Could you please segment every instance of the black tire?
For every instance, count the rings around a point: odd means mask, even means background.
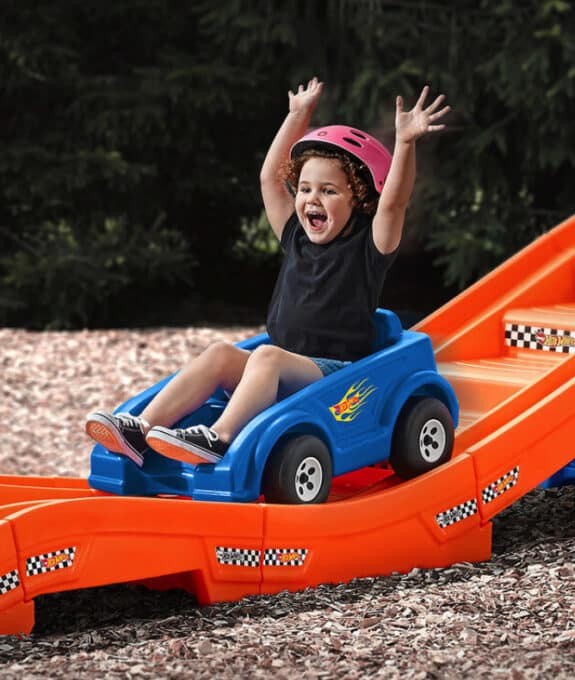
[[[332,479],[332,462],[329,450],[323,441],[315,436],[307,435],[300,435],[280,442],[271,453],[265,468],[262,483],[262,491],[267,503],[302,504],[322,503],[328,498]]]
[[[448,461],[452,454],[454,435],[453,420],[447,407],[438,399],[426,397],[413,397],[406,402],[397,420],[393,436],[390,463],[395,473],[406,480],[429,471]]]

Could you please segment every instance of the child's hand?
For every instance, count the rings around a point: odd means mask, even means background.
[[[289,110],[291,113],[298,112],[304,112],[311,113],[317,104],[323,88],[323,83],[317,80],[317,76],[310,80],[305,88],[301,83],[296,94],[291,91],[288,92],[289,101]]]
[[[429,91],[429,86],[426,85],[423,89],[416,104],[411,111],[404,112],[403,107],[403,98],[399,95],[396,100],[396,117],[395,121],[396,133],[396,140],[402,142],[410,142],[414,141],[428,132],[436,132],[445,128],[445,124],[435,124],[435,122],[445,115],[450,110],[450,106],[445,106],[439,110],[437,110],[446,97],[441,93],[427,108],[423,108],[424,103]]]

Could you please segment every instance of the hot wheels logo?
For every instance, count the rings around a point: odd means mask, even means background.
[[[368,379],[365,379],[360,382],[352,385],[346,392],[342,399],[337,403],[329,407],[329,409],[335,419],[341,422],[349,422],[354,420],[360,413],[362,408],[365,404],[367,399],[377,388],[372,385],[366,385]]]
[[[43,567],[49,569],[54,569],[57,565],[67,561],[69,557],[66,553],[62,553],[54,556],[42,557],[40,561]]]
[[[561,335],[546,333],[543,329],[539,329],[535,334],[537,343],[538,343],[545,347],[559,348],[560,347],[575,347],[575,337],[568,335]]]
[[[495,485],[494,490],[498,495],[506,491],[508,487],[513,486],[516,479],[516,475],[512,472],[507,475],[499,482]]]
[[[301,556],[299,552],[295,551],[290,551],[292,552],[284,553],[279,552],[275,555],[279,563],[286,563],[300,560]]]

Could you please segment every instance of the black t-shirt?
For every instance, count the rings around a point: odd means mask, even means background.
[[[267,316],[267,330],[273,344],[302,355],[353,361],[370,354],[373,350],[375,335],[373,318],[386,273],[395,258],[397,250],[385,256],[378,251],[373,240],[370,217],[354,213],[349,223],[338,237],[324,246],[310,242],[295,213],[289,219],[282,233],[281,243],[285,256],[272,296]]]

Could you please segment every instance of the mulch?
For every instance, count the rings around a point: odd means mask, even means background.
[[[575,678],[575,487],[536,489],[495,518],[493,525],[493,554],[490,561],[365,579],[293,593],[249,597],[237,602],[198,607],[193,597],[181,591],[157,592],[135,586],[117,585],[37,597],[34,634],[23,638],[8,636],[0,638],[0,677],[6,680],[29,678],[294,678],[512,678]],[[82,430],[84,415],[98,407],[111,408],[179,368],[184,361],[218,338],[235,342],[262,329],[251,327],[216,328],[197,327],[181,329],[126,330],[34,333],[16,329],[0,329],[1,401],[0,474],[87,477],[91,443]]]

